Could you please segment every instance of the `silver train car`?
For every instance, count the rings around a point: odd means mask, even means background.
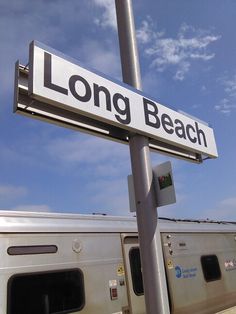
[[[0,281],[1,285],[0,302],[0,314],[63,314],[67,313],[90,314],[145,314],[145,308],[136,219],[127,217],[113,217],[98,215],[85,215],[0,211]],[[236,313],[236,224],[227,222],[192,221],[160,219],[160,227],[171,314],[181,314]]]

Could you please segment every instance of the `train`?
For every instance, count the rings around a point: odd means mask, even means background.
[[[67,313],[86,314],[146,314],[138,235],[136,218],[101,215],[83,215],[79,214],[22,212],[0,210],[0,281],[1,285],[0,304],[0,313],[15,314],[63,314]],[[236,313],[236,223],[224,221],[183,220],[164,218],[159,218],[160,234],[164,260],[170,310],[170,314],[185,314]]]

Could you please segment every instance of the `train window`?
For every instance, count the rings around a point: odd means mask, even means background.
[[[12,246],[7,249],[7,253],[10,255],[21,255],[46,254],[57,253],[58,249],[56,245],[37,245],[33,246]]]
[[[11,277],[8,282],[7,314],[63,314],[80,311],[84,307],[85,301],[84,286],[83,273],[78,269],[72,269],[68,270],[61,270],[45,272],[18,274]]]
[[[131,274],[133,286],[134,293],[139,296],[144,294],[143,283],[141,265],[140,252],[138,247],[134,247],[130,249],[129,253],[129,257],[131,270]]]
[[[207,256],[202,256],[201,259],[202,268],[205,280],[208,282],[218,280],[221,278],[221,273],[219,264],[218,259],[216,255],[205,255]]]

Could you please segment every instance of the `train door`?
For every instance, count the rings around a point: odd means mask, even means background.
[[[124,261],[125,268],[125,272],[127,287],[128,300],[129,304],[130,314],[144,314],[146,313],[143,288],[142,273],[140,258],[138,239],[138,235],[121,234],[121,236]]]

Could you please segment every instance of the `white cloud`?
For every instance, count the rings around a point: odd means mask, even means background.
[[[48,152],[51,158],[55,160],[55,165],[63,169],[67,168],[72,169],[74,173],[79,173],[79,176],[84,178],[83,188],[85,195],[89,195],[88,206],[89,211],[99,212],[110,214],[123,215],[127,215],[129,211],[127,184],[126,177],[131,172],[130,167],[130,160],[128,152],[128,146],[116,143],[111,141],[89,136],[82,136],[75,133],[69,136],[51,141],[47,147]]]
[[[103,12],[101,17],[95,19],[94,22],[98,25],[104,27],[110,27],[115,30],[117,27],[116,19],[115,2],[114,0],[93,0],[94,4],[104,9],[104,12]]]
[[[85,14],[81,7],[86,8],[86,0],[71,0],[66,6],[63,0],[52,1],[40,0],[35,1],[23,0],[13,0],[9,1],[0,1],[0,37],[1,43],[0,47],[1,63],[0,79],[1,83],[1,93],[9,93],[12,89],[14,78],[14,65],[17,58],[25,65],[28,61],[28,45],[33,40],[38,40],[55,48],[59,46],[69,47],[76,46],[75,34],[72,42],[72,37],[82,25],[90,19],[89,10],[87,10],[88,14]],[[78,45],[81,41],[77,41]]]
[[[230,99],[225,98],[221,100],[218,105],[215,105],[215,109],[223,114],[228,115],[232,112],[232,110],[236,109],[236,105],[230,102]]]
[[[147,44],[154,40],[156,40],[161,37],[165,35],[164,31],[159,32],[155,32],[154,30],[156,26],[155,25],[151,17],[149,16],[147,16],[146,20],[143,20],[139,29],[137,29],[136,34],[138,41],[142,44]]]
[[[148,21],[142,21],[142,23],[140,29],[138,29],[136,33],[137,39],[138,39],[140,43],[145,44],[149,43],[152,37],[153,33],[150,28]]]
[[[175,67],[175,72],[174,79],[179,80],[183,80],[190,69],[192,63],[197,60],[206,62],[214,58],[215,54],[208,51],[209,45],[220,39],[220,36],[215,35],[208,32],[196,29],[186,24],[183,24],[178,31],[176,38],[164,37],[165,33],[163,32],[157,32],[153,23],[149,16],[146,21],[143,21],[141,26],[137,31],[137,37],[142,45],[143,46],[145,55],[151,60],[151,67],[160,72],[164,71],[168,67]]]
[[[14,199],[20,197],[22,197],[28,194],[28,190],[24,187],[23,186],[5,185],[0,185],[0,200],[5,201],[5,200]]]
[[[226,79],[224,83],[225,88],[225,92],[230,96],[232,97],[236,97],[236,74],[231,78],[233,79]]]
[[[94,182],[90,182],[89,188],[90,192],[90,202],[97,212],[108,213],[106,214],[125,215],[129,215],[129,210],[128,191],[126,177],[124,176],[121,178],[113,178],[110,180],[103,180],[101,179]]]
[[[189,71],[190,67],[190,62],[186,62],[182,61],[180,65],[178,70],[176,72],[174,76],[174,79],[182,81],[183,80],[184,80],[186,73]]]
[[[236,221],[236,197],[233,196],[222,200],[219,204],[216,209],[206,211],[206,215],[209,219],[218,220],[223,220]]]
[[[56,166],[63,169],[68,168],[72,169],[74,173],[78,173],[80,178],[84,177],[83,190],[85,195],[89,195],[85,206],[89,211],[120,215],[128,214],[129,206],[126,176],[131,172],[130,167],[130,160],[127,146],[110,141],[88,136],[82,136],[75,133],[69,136],[51,141],[47,147],[50,158],[54,159]]]
[[[230,197],[232,198],[223,199],[225,200],[221,201],[221,205],[224,206],[226,206],[236,208],[236,197]],[[236,215],[236,212],[235,213]]]
[[[44,204],[40,205],[21,205],[11,208],[11,210],[15,211],[19,211],[36,212],[53,212],[53,210],[47,205]]]
[[[89,66],[106,74],[113,77],[120,78],[121,69],[120,64],[120,60],[117,52],[114,48],[114,45],[110,42],[105,41],[103,42],[99,42],[96,40],[87,40],[80,49],[78,54],[83,57],[83,59]]]
[[[236,109],[236,74],[232,75],[234,76],[227,76],[227,75],[219,79],[218,81],[224,88],[224,98],[220,100],[219,104],[215,105],[215,110],[216,110],[221,113],[226,115],[230,115],[232,112],[232,111]]]
[[[129,164],[128,146],[116,143],[111,141],[89,136],[83,136],[76,134],[72,134],[72,135],[64,138],[54,139],[47,145],[46,149],[51,157],[51,158],[60,162],[66,167],[76,167],[78,166],[83,167],[83,165],[89,168],[96,175],[102,175],[108,177],[114,176],[119,177],[128,172],[130,163]]]

